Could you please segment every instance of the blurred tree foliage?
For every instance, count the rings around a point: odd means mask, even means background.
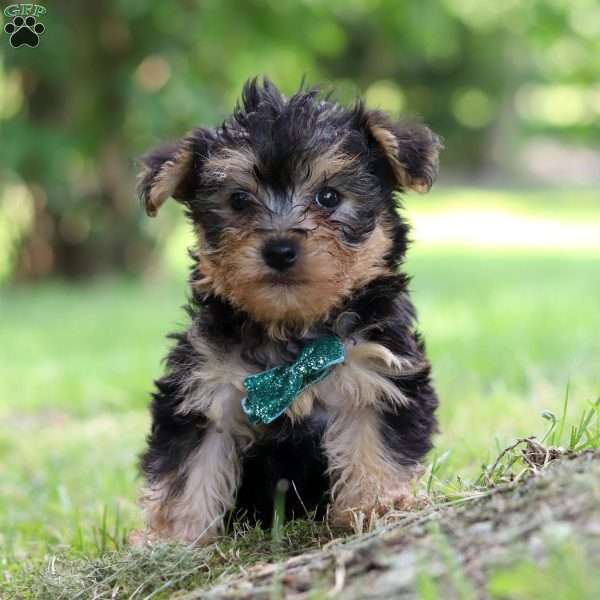
[[[155,241],[134,195],[135,157],[157,142],[180,135],[197,123],[214,124],[229,112],[246,77],[266,73],[288,92],[294,91],[305,74],[309,83],[325,82],[335,88],[338,99],[350,100],[360,91],[372,105],[423,118],[446,139],[445,167],[473,173],[494,165],[508,166],[515,147],[524,136],[542,132],[589,144],[600,139],[600,6],[596,0],[538,0],[402,2],[398,0],[216,0],[164,2],[137,0],[105,0],[101,2],[51,1],[42,20],[46,26],[39,48],[11,48],[5,35],[0,46],[0,278],[16,265],[16,274],[27,279],[54,273],[71,277],[85,276],[103,270],[135,270],[144,264]]]

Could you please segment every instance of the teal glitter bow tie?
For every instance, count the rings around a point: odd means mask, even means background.
[[[242,407],[252,424],[261,423],[268,424],[280,416],[307,387],[320,381],[327,375],[333,366],[343,362],[345,358],[345,351],[344,346],[340,338],[335,336],[324,336],[313,341],[306,345],[295,362],[288,366],[281,366],[246,377],[244,381],[244,385],[247,391],[247,395],[242,401]]]

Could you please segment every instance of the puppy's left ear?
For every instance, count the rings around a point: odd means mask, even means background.
[[[213,136],[209,130],[199,129],[193,131],[187,136],[173,144],[163,146],[149,153],[142,158],[143,167],[138,179],[138,193],[149,216],[155,216],[164,202],[170,197],[184,203],[192,201],[195,195],[200,176],[201,166],[207,154],[209,145]]]
[[[427,127],[417,123],[393,123],[385,113],[378,111],[367,111],[366,116],[366,127],[369,134],[380,150],[391,169],[399,189],[411,189],[423,193],[429,191],[438,174],[439,164],[439,151],[443,148],[440,138]]]

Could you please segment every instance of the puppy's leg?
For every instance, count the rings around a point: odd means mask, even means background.
[[[194,339],[195,346],[190,345],[189,336],[181,338],[168,360],[169,372],[158,382],[152,405],[153,422],[147,449],[142,458],[141,465],[146,481],[142,496],[142,505],[145,510],[149,536],[206,542],[215,537],[222,529],[224,515],[233,507],[240,476],[240,453],[253,442],[240,403],[242,396],[233,367],[225,365],[222,358],[216,356],[202,340]]]
[[[240,476],[240,461],[236,441],[231,432],[217,430],[214,424],[208,424],[205,430],[197,433],[198,438],[196,446],[188,452],[186,457],[178,467],[172,471],[150,479],[143,493],[142,503],[146,516],[150,536],[177,539],[190,542],[208,542],[222,530],[224,514],[233,507],[236,491]],[[173,440],[173,445],[180,444],[181,440]]]
[[[419,472],[419,463],[412,459],[400,456],[388,444],[382,431],[382,416],[372,406],[337,412],[333,417],[324,437],[324,444],[329,463],[329,471],[332,482],[332,507],[330,518],[332,524],[339,526],[351,526],[355,517],[355,513],[362,512],[368,519],[373,513],[380,514],[392,508],[407,508],[413,503],[412,482]]]
[[[332,520],[341,525],[351,524],[353,517],[352,512],[359,510],[368,516],[374,511],[380,513],[390,508],[406,508],[414,503],[413,482],[420,472],[420,461],[431,448],[431,437],[436,428],[435,410],[437,406],[437,397],[431,385],[429,366],[416,336],[393,337],[388,329],[383,331],[385,347],[378,340],[353,346],[348,349],[346,361],[327,379],[320,385],[319,394],[331,417],[324,438],[324,445],[328,458],[333,497]]]

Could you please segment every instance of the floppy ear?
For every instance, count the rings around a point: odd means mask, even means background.
[[[399,188],[404,189],[408,188],[421,192],[428,192],[437,176],[439,164],[439,152],[442,148],[441,139],[427,127],[417,123],[393,123],[385,113],[378,111],[369,111],[366,115],[366,126],[369,133],[383,154],[390,167]]]
[[[163,146],[149,153],[142,158],[143,168],[138,179],[138,193],[149,216],[155,216],[165,200],[171,197],[182,202],[191,201],[194,196],[199,177],[201,164],[206,155],[211,134],[208,130],[197,129],[184,138],[173,144]]]

